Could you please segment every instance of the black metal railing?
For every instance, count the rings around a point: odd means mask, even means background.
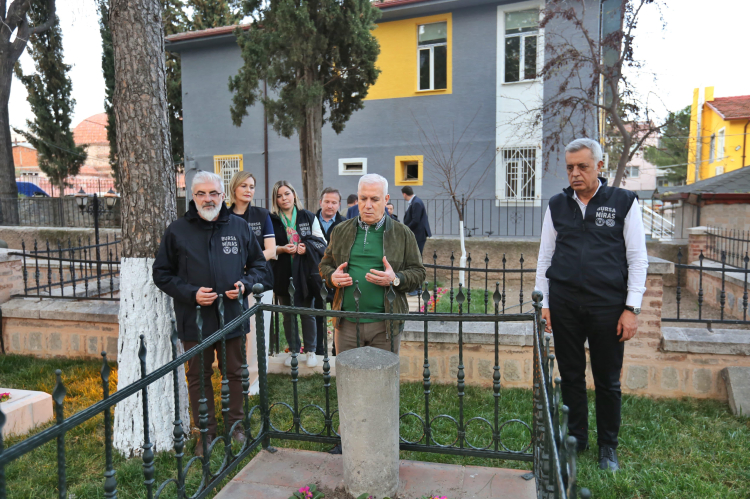
[[[2,225],[41,227],[94,227],[98,225],[109,228],[119,228],[121,224],[120,207],[120,198],[116,199],[113,205],[109,207],[101,200],[99,208],[95,213],[93,201],[81,208],[75,196],[66,197],[34,197],[0,198],[0,206],[4,215]],[[13,209],[17,210],[18,216],[17,220],[9,216]]]
[[[141,392],[144,427],[142,450],[144,492],[147,498],[160,498],[168,488],[175,489],[177,498],[203,498],[212,493],[243,459],[260,447],[270,449],[271,439],[305,441],[334,444],[341,442],[333,421],[338,411],[331,397],[330,359],[324,355],[322,386],[326,406],[310,403],[302,405],[297,387],[299,377],[297,353],[293,351],[291,368],[292,400],[270,401],[265,350],[263,310],[294,314],[355,319],[374,318],[389,321],[415,320],[414,315],[334,311],[263,304],[260,284],[253,288],[256,303],[225,324],[223,296],[218,297],[219,330],[204,339],[200,307],[196,312],[200,344],[178,356],[178,336],[173,320],[171,340],[172,360],[148,374],[146,365],[147,343],[141,334],[138,356],[142,378],[110,395],[108,390],[110,369],[104,352],[101,372],[103,400],[67,418],[62,418],[66,392],[59,369],[53,396],[56,418],[54,425],[6,449],[0,436],[0,499],[6,499],[15,484],[6,482],[5,468],[22,456],[53,440],[57,440],[58,497],[66,498],[68,446],[65,441],[66,432],[100,414],[104,414],[103,477],[104,497],[117,498],[117,481],[112,462],[113,449],[111,407],[137,393]],[[560,405],[560,380],[552,380],[554,357],[549,351],[550,336],[543,333],[545,325],[541,317],[541,293],[534,293],[534,313],[500,314],[501,294],[497,283],[492,298],[494,313],[469,314],[462,311],[466,296],[460,286],[456,299],[457,313],[436,315],[423,312],[418,319],[424,323],[424,410],[407,411],[401,418],[417,417],[422,435],[410,440],[401,434],[400,450],[405,450],[532,462],[539,499],[591,497],[586,489],[576,489],[576,439],[567,435],[567,409]],[[242,363],[241,372],[243,419],[232,426],[225,424],[224,432],[209,444],[207,438],[208,414],[205,385],[201,383],[197,423],[201,433],[202,456],[187,459],[184,453],[186,437],[180,417],[180,393],[178,369],[189,359],[199,356],[201,365],[206,350],[213,352],[215,343],[220,343],[219,355],[226,356],[226,336],[253,318],[256,326],[259,384],[258,404],[250,407],[246,337],[242,336]],[[534,335],[533,411],[530,424],[520,419],[503,420],[499,402],[501,386],[500,373],[499,326],[502,322],[532,322]],[[495,326],[495,362],[492,388],[495,400],[493,421],[480,417],[466,418],[464,412],[464,389],[463,326],[465,322],[492,322]],[[458,322],[459,359],[455,377],[459,410],[458,419],[446,414],[434,415],[430,409],[430,362],[429,325],[437,321]],[[161,396],[148,390],[152,384],[168,375],[172,376],[174,397],[173,450],[175,466],[167,478],[157,476],[150,434],[148,397]],[[501,437],[503,428],[512,423],[520,424],[531,430],[529,441],[519,449],[508,448]],[[226,369],[221,369],[221,412],[225,423],[229,412],[230,394]],[[492,440],[486,445],[473,445],[470,431],[481,424],[492,428]],[[309,410],[320,414],[323,421],[319,432],[306,428],[301,415]],[[291,425],[279,429],[271,419],[274,408],[291,412]],[[200,468],[200,481],[193,480],[194,493],[186,490],[186,476],[194,465]],[[448,421],[455,426],[455,440],[447,442],[443,429],[435,421]],[[238,428],[245,434],[245,441],[237,452],[233,450],[231,436]],[[213,452],[224,454],[217,469],[211,459]],[[0,410],[0,434],[6,418]],[[391,288],[388,294],[391,305],[396,295]],[[423,299],[430,299],[426,284]],[[321,298],[325,301],[327,291],[323,288]],[[290,297],[295,289],[290,285]]]
[[[706,262],[706,258],[701,250],[698,262],[682,263],[683,255],[682,248],[679,248],[675,266],[676,280],[676,317],[662,317],[662,322],[706,323],[710,331],[712,323],[727,324],[750,324],[748,317],[748,279],[750,258],[747,250],[741,260],[741,267],[731,266],[727,263],[727,252],[722,249],[718,257],[718,263],[710,260]],[[706,310],[706,296],[704,292],[704,278],[706,273],[721,281],[720,288],[712,287],[717,295],[716,304],[719,308],[718,317],[707,317]],[[697,314],[691,310],[689,314],[685,313],[683,301],[683,289],[686,285],[684,279],[696,278],[690,275],[689,271],[697,271]],[[727,310],[728,295],[727,286],[727,278],[734,280],[737,285],[743,288],[741,309],[739,305],[739,296],[731,295],[731,304]]]
[[[722,262],[722,255],[724,255],[725,263],[734,267],[742,267],[744,264],[744,259],[750,250],[750,233],[743,230],[714,227],[708,226],[706,232],[707,237],[706,246],[706,258],[719,262]]]
[[[66,245],[60,241],[52,245],[47,240],[41,248],[36,238],[33,243],[33,249],[28,249],[22,239],[22,251],[10,253],[22,257],[23,262],[22,266],[24,289],[23,294],[16,296],[71,299],[79,299],[120,300],[115,295],[119,289],[121,241],[117,239],[111,240],[107,234],[104,242],[92,241],[90,237],[84,239],[78,238],[76,247],[69,238]]]

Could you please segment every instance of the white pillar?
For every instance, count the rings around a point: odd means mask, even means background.
[[[378,498],[392,496],[398,491],[399,479],[399,358],[395,353],[368,346],[347,351],[338,355],[336,360],[338,399],[344,468],[344,480],[347,491],[355,497],[365,493]]]

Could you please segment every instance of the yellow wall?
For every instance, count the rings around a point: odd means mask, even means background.
[[[697,88],[694,92],[693,105],[691,111],[691,120],[688,163],[688,184],[716,176],[716,167],[723,167],[725,173],[741,168],[743,149],[743,136],[746,120],[725,120],[713,109],[708,105],[714,98],[714,87],[707,87],[705,91],[705,102],[702,107],[702,117],[700,137],[701,151],[699,179],[694,180],[695,136],[695,128],[693,120],[697,106]],[[711,153],[711,135],[716,134],[718,144],[718,132],[724,127],[724,150],[723,155],[720,151],[714,156],[714,161],[710,161]],[[750,154],[745,159],[746,163],[750,162]]]
[[[379,23],[373,32],[380,45],[380,54],[377,61],[377,66],[381,71],[377,81],[370,89],[366,100],[384,99],[408,97],[423,95],[452,94],[452,13],[438,15],[416,18],[398,21]],[[442,90],[418,91],[417,44],[417,25],[447,21],[447,88]]]

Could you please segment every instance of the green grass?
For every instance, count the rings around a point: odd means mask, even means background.
[[[615,475],[599,473],[596,463],[596,445],[579,459],[579,485],[590,488],[595,498],[750,498],[750,419],[732,416],[725,403],[710,400],[684,399],[653,399],[624,395],[620,453],[622,471]],[[100,362],[77,360],[43,360],[20,356],[0,356],[0,386],[51,392],[54,386],[54,369],[61,369],[68,391],[65,414],[69,416],[101,399]],[[68,491],[78,499],[103,497],[102,487],[104,466],[103,421],[100,415],[67,434]],[[50,442],[13,463],[6,468],[9,498],[56,498],[56,442]],[[144,497],[141,460],[115,456],[119,497],[128,498]],[[500,403],[500,421],[515,418],[530,421],[531,391],[519,389],[502,389]],[[530,463],[469,458],[428,453],[402,452],[402,458],[447,463],[530,469]],[[494,410],[493,390],[467,386],[464,402],[465,419],[480,416],[492,421]],[[455,385],[433,385],[430,410],[432,415],[445,414],[458,418],[458,402]],[[324,407],[322,375],[301,378],[298,384],[300,408],[312,402]],[[424,414],[424,396],[421,383],[403,383],[401,387],[401,411]],[[292,401],[292,385],[287,375],[271,375],[269,379],[270,401]],[[166,451],[156,456],[157,483],[174,476],[174,461]],[[521,425],[511,425],[503,434],[503,441],[512,449],[521,448],[528,437]],[[310,432],[322,429],[323,419],[317,410],[307,409],[302,414],[302,423]],[[273,446],[325,451],[328,444],[273,440]],[[455,439],[455,428],[442,419],[433,426],[441,444]],[[490,436],[489,429],[479,424],[468,429],[468,437],[474,445],[485,444]],[[291,413],[278,405],[272,412],[273,424],[282,429],[291,425]],[[422,432],[414,417],[402,421],[401,434],[407,438],[417,438]],[[596,441],[592,394],[590,394],[591,442]],[[197,485],[197,472],[189,476],[191,494]],[[331,388],[331,405],[336,406],[335,378]],[[23,439],[16,437],[5,440],[6,446],[15,445]],[[117,373],[113,371],[110,389],[115,390]],[[194,445],[191,441],[186,452],[191,455]],[[214,470],[220,465],[215,451]],[[218,407],[219,389],[214,389]],[[258,403],[255,396],[250,405]]]

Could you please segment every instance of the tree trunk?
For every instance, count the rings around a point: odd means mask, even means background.
[[[305,198],[305,209],[315,212],[317,208],[318,198],[323,188],[322,145],[322,132],[323,116],[322,95],[313,106],[308,106],[305,110],[305,120],[299,131],[300,154],[303,186],[303,194]]]
[[[15,180],[15,170],[12,152],[12,144],[10,132],[9,113],[8,109],[12,75],[12,64],[6,63],[0,63],[0,199],[16,200],[18,196],[17,186]],[[0,223],[7,225],[17,225],[19,221],[18,205],[17,201],[13,202],[0,203]]]
[[[118,354],[118,389],[126,386],[141,377],[137,354],[140,334],[145,335],[148,374],[171,359],[170,343],[172,311],[171,299],[154,286],[151,275],[151,267],[162,236],[169,223],[176,218],[175,177],[171,154],[166,92],[166,74],[160,0],[112,0],[110,14],[115,63],[115,81],[114,108],[117,132],[118,163],[121,181],[122,251]],[[172,448],[174,403],[171,375],[149,386],[149,422],[150,438],[156,452]],[[141,395],[137,393],[116,406],[114,446],[126,455],[140,454],[144,436]],[[185,430],[189,429],[188,402],[184,371],[181,367],[178,372],[180,391],[178,414]]]

